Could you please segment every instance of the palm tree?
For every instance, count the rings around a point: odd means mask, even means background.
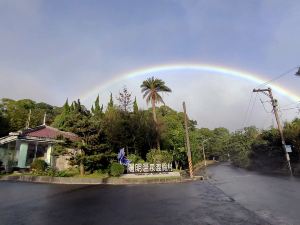
[[[156,131],[158,132],[158,127],[156,114],[155,107],[157,103],[161,103],[165,104],[162,97],[159,93],[160,92],[171,92],[171,89],[165,85],[165,83],[163,80],[152,77],[144,81],[140,87],[141,87],[143,95],[143,98],[146,98],[146,102],[148,105],[150,101],[151,102],[152,108],[153,119],[155,123],[156,127]],[[158,151],[160,149],[159,138],[157,135],[157,147]]]

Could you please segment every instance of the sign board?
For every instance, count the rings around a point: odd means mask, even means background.
[[[291,145],[285,145],[286,152],[291,153],[292,151]]]
[[[127,168],[128,173],[157,173],[172,172],[172,164],[170,163],[152,164],[146,163],[137,163],[139,164],[130,163]]]

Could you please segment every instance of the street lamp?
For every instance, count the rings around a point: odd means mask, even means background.
[[[207,163],[206,162],[206,158],[204,146],[204,142],[205,142],[211,139],[212,138],[209,138],[202,141],[202,146],[203,156],[205,168],[206,170]]]

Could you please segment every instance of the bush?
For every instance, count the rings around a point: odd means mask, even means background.
[[[50,167],[49,167],[44,170],[46,171],[41,171],[37,170],[33,171],[32,175],[33,174],[37,176],[43,176],[60,177],[72,177],[75,175],[72,171],[68,170],[66,170],[58,171],[57,169]]]
[[[129,159],[131,163],[144,163],[144,160],[139,156],[134,154],[130,154],[127,158],[128,158],[128,161]]]
[[[110,171],[110,175],[116,177],[117,177],[123,174],[124,172],[124,166],[116,162],[114,162],[111,164]]]
[[[53,175],[56,177],[71,177],[75,176],[72,174],[67,170],[63,170],[61,171],[55,171],[57,172]]]
[[[173,157],[172,154],[167,151],[163,150],[159,151],[155,149],[151,149],[147,154],[146,156],[147,160],[147,162],[152,163],[171,163],[173,161]]]
[[[43,160],[39,159],[35,159],[32,163],[31,165],[31,169],[38,171],[45,171],[48,166],[46,162]]]

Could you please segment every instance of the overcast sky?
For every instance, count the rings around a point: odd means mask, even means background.
[[[76,99],[97,86],[127,72],[163,64],[189,63],[210,64],[227,67],[261,75],[268,80],[292,68],[300,65],[299,25],[300,19],[300,2],[293,0],[253,0],[249,1],[231,0],[145,0],[75,1],[53,0],[49,1],[29,0],[0,0],[0,97],[6,97],[15,99],[28,98],[60,106],[67,99]],[[274,123],[269,104],[263,96],[253,97],[250,109],[251,113],[246,116],[252,89],[258,85],[246,80],[206,73],[192,73],[187,71],[150,74],[165,80],[174,92],[165,96],[166,104],[181,111],[182,100],[186,100],[190,116],[198,121],[199,127],[213,127],[224,126],[233,130],[245,125],[255,124],[259,127],[267,127]],[[105,105],[110,91],[116,96],[125,84],[137,98],[141,107],[147,107],[140,93],[140,83],[150,75],[146,74],[135,78],[112,84],[99,91],[100,98]],[[283,120],[290,120],[299,114],[298,103],[274,92],[282,107],[281,116]],[[274,82],[300,96],[300,78],[293,75],[296,70]],[[92,101],[84,101],[85,106],[91,107]]]

